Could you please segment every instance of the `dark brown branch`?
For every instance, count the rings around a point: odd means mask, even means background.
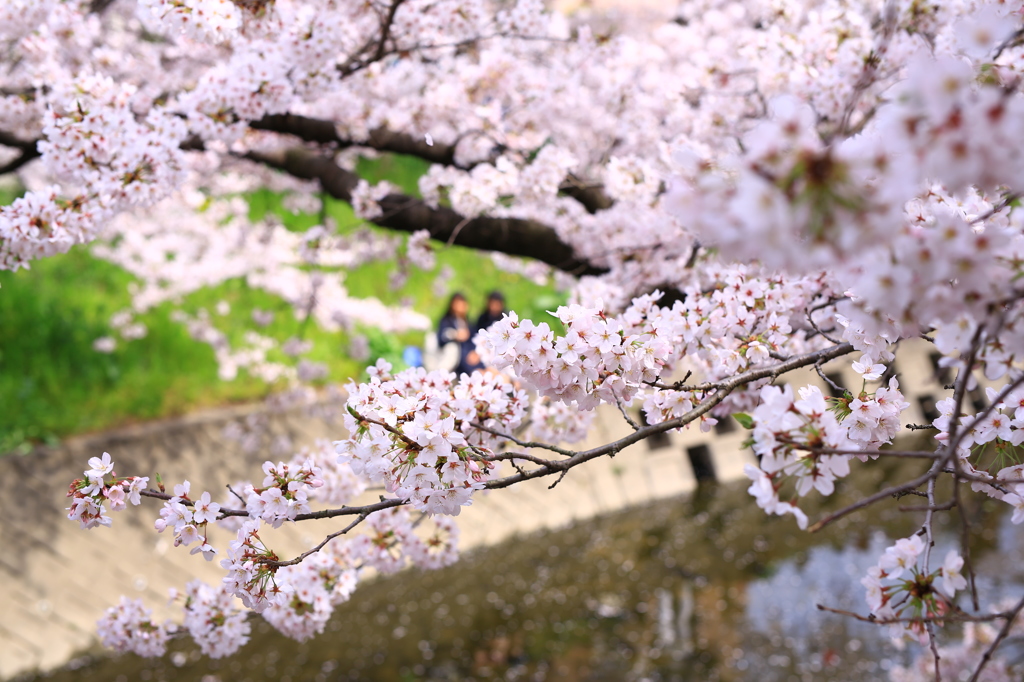
[[[378,42],[378,46],[374,57],[374,61],[378,61],[384,57],[386,53],[386,45],[390,37],[391,30],[397,10],[403,4],[405,0],[393,0],[388,10],[386,17],[382,18],[381,27],[381,36]]]
[[[520,473],[524,473],[516,464],[516,460],[528,461],[541,466],[546,466],[552,463],[548,460],[525,453],[515,452],[506,452],[487,456],[484,459],[491,462],[504,461],[510,461],[517,469]]]
[[[21,154],[6,164],[0,166],[0,175],[2,175],[13,172],[17,170],[29,162],[40,156],[40,153],[34,148],[30,150],[23,150]]]
[[[455,161],[455,146],[436,143],[429,145],[425,139],[382,128],[372,130],[366,140],[356,140],[339,136],[335,124],[331,121],[290,114],[274,114],[250,123],[250,127],[254,129],[292,135],[305,141],[324,145],[333,144],[340,148],[359,146],[371,148],[380,151],[414,156],[432,163],[458,167]]]
[[[37,144],[37,140],[32,140],[26,141],[4,131],[0,131],[0,145],[15,148],[23,151],[36,150]]]
[[[365,147],[379,151],[413,156],[432,163],[468,170],[476,164],[460,164],[455,161],[456,144],[443,144],[435,141],[429,142],[424,138],[382,128],[373,129],[366,139],[361,140],[343,137],[338,134],[335,124],[331,121],[292,114],[275,114],[266,116],[249,124],[252,129],[291,135],[308,142],[324,145],[334,145],[338,148]],[[585,182],[570,174],[559,188],[562,193],[580,202],[589,213],[593,214],[612,206],[614,202],[605,192],[603,185]]]
[[[576,200],[585,207],[588,212],[593,214],[611,207],[614,202],[604,191],[603,184],[588,184],[573,175],[569,175],[567,179],[559,188],[564,194]]]
[[[552,228],[537,221],[511,218],[481,217],[467,220],[464,216],[447,207],[432,208],[420,199],[392,193],[379,202],[383,215],[371,222],[382,227],[411,233],[425,228],[433,239],[479,250],[494,251],[531,258],[578,276],[604,274],[607,270],[576,257],[571,247],[560,239]],[[268,153],[249,153],[246,158],[279,169],[299,178],[318,181],[325,192],[335,198],[349,202],[360,179],[357,175],[340,167],[331,159],[304,149],[291,149]]]
[[[590,450],[579,452],[566,460],[556,461],[523,474],[519,473],[487,482],[484,486],[489,489],[504,488],[522,481],[564,472],[582,463],[604,456],[613,456],[630,445],[660,433],[689,424],[709,412],[734,390],[742,386],[763,378],[775,378],[795,369],[810,365],[822,358],[830,359],[851,353],[853,348],[848,342],[829,348],[795,357],[788,361],[774,366],[750,370],[718,384],[718,390],[685,414],[678,417],[642,428],[618,440]]]
[[[113,4],[114,0],[92,0],[89,4],[89,12],[97,14],[102,14],[109,6]]]

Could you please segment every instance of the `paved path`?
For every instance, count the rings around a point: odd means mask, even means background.
[[[121,474],[151,475],[158,470],[168,483],[190,478],[194,487],[215,490],[235,481],[258,475],[263,456],[247,456],[222,434],[229,421],[251,414],[255,408],[235,408],[68,441],[59,448],[27,456],[0,459],[0,602],[4,616],[0,621],[0,679],[34,668],[47,669],[63,664],[76,653],[95,644],[94,623],[123,594],[141,597],[160,614],[171,586],[181,588],[192,574],[214,582],[220,579],[219,566],[172,547],[169,538],[151,530],[158,505],[150,499],[143,507],[114,515],[114,527],[82,531],[65,517],[67,485],[87,467],[88,457],[110,451]],[[570,472],[553,491],[546,489],[555,478],[542,479],[479,495],[460,517],[464,548],[497,542],[516,533],[526,533],[686,491],[696,485],[683,441],[710,440],[696,429],[656,451],[641,442],[613,458],[597,460]],[[292,414],[272,418],[273,433],[290,435],[301,445],[319,438],[338,438],[340,429],[324,421]],[[324,521],[284,528],[268,541],[283,557],[300,552],[337,525]],[[715,441],[715,469],[721,479],[737,478],[749,456],[738,451],[739,433]],[[615,412],[610,412],[593,435],[594,443],[626,434],[628,428]]]

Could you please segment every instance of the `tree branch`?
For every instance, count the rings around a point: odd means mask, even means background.
[[[379,202],[383,212],[382,216],[370,221],[379,226],[399,231],[410,232],[426,229],[433,239],[470,248],[532,258],[577,276],[604,274],[607,270],[576,257],[572,248],[559,237],[551,227],[532,220],[484,217],[469,219],[446,207],[433,208],[418,198],[391,193]],[[350,202],[359,178],[356,174],[341,168],[331,159],[306,149],[293,149],[264,153],[250,152],[245,158],[279,169],[299,178],[318,181],[325,192],[335,198]]]
[[[661,423],[643,427],[621,439],[590,450],[575,453],[567,459],[558,461],[547,461],[536,469],[488,481],[483,485],[487,489],[501,489],[522,481],[565,472],[578,465],[605,455],[613,455],[633,444],[649,437],[690,423],[711,410],[734,390],[739,387],[764,378],[775,378],[795,369],[813,364],[821,358],[830,359],[851,353],[854,349],[848,342],[796,357],[777,365],[747,371],[719,384],[720,389],[684,415]],[[388,498],[369,505],[328,509],[297,515],[295,521],[332,518],[344,516],[365,515],[388,508],[405,505],[406,501],[396,498]],[[167,500],[174,496],[163,492],[146,489],[140,493],[144,496]],[[221,508],[221,516],[248,516],[246,511]],[[522,455],[509,453],[508,459],[531,459]],[[191,500],[184,500],[183,504],[192,505]],[[497,455],[495,459],[506,459],[501,455]]]
[[[364,141],[340,136],[333,121],[292,114],[273,114],[248,124],[253,129],[291,135],[308,142],[324,145],[335,145],[339,150],[356,146],[370,148],[378,151],[410,155],[432,163],[469,171],[475,164],[460,164],[455,161],[456,144],[444,144],[434,141],[428,143],[424,137],[418,137],[381,127],[373,130]],[[587,183],[571,173],[559,188],[562,193],[578,201],[591,214],[611,207],[614,202],[605,192],[602,184]]]
[[[981,614],[951,613],[938,616],[932,616],[885,618],[878,618],[872,615],[864,616],[852,611],[829,607],[818,603],[815,607],[819,610],[849,617],[863,622],[880,625],[903,623],[935,622],[939,623],[950,622],[988,622],[1010,617],[1010,613],[1003,613]]]
[[[999,614],[1007,619],[1001,630],[984,653],[969,682],[977,682],[983,669],[987,664],[998,647],[1008,635],[1016,618],[1024,607],[1024,598],[1022,598],[1011,611],[1006,614]]]
[[[774,378],[798,368],[813,364],[821,358],[830,359],[851,353],[854,349],[848,342],[825,349],[794,357],[788,361],[774,366],[749,370],[717,385],[718,389],[690,411],[679,417],[641,428],[618,440],[590,450],[579,452],[567,459],[554,462],[525,473],[519,473],[487,482],[485,488],[496,489],[507,487],[521,481],[564,472],[580,464],[605,455],[613,456],[630,445],[650,437],[693,422],[712,409],[738,387],[765,378]]]
[[[23,150],[21,154],[6,164],[0,166],[0,175],[2,175],[13,172],[17,170],[29,162],[40,156],[40,154],[35,148]]]
[[[0,145],[15,148],[24,151],[36,150],[37,144],[37,140],[32,140],[28,141],[22,140],[11,134],[4,131],[0,131]]]
[[[292,114],[275,114],[266,116],[249,124],[252,129],[292,135],[305,141],[323,145],[333,144],[340,148],[359,146],[371,148],[379,151],[396,153],[414,156],[430,162],[447,166],[460,167],[455,161],[455,145],[447,145],[438,143],[430,144],[424,139],[382,128],[371,131],[367,140],[356,140],[339,136],[335,124],[330,121]]]
[[[298,564],[311,555],[317,552],[335,538],[348,533],[366,519],[370,512],[363,512],[355,519],[344,528],[328,535],[320,543],[290,560],[278,561],[265,561],[266,564],[275,568]]]
[[[611,207],[615,203],[605,192],[602,184],[588,184],[571,173],[559,188],[561,192],[579,202],[589,213],[593,214]]]

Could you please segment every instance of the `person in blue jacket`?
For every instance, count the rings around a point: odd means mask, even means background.
[[[484,367],[476,350],[473,338],[475,331],[471,326],[468,320],[469,304],[463,294],[456,292],[451,297],[446,313],[440,320],[437,333],[438,339],[438,346],[443,349],[449,343],[459,344],[459,359],[456,366],[444,368],[452,370],[459,374],[465,373],[469,374]]]
[[[503,294],[499,291],[495,290],[490,293],[487,298],[486,307],[479,317],[476,324],[476,332],[483,331],[487,329],[496,322],[502,319],[505,313],[505,299]]]

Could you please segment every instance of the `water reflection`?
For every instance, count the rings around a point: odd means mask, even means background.
[[[94,680],[282,680],[594,680],[878,680],[891,665],[906,663],[915,651],[899,652],[889,645],[884,629],[816,610],[815,603],[865,612],[860,578],[893,539],[916,531],[918,516],[898,513],[896,499],[847,519],[814,536],[798,531],[790,519],[764,517],[739,485],[707,488],[691,498],[670,500],[576,524],[573,528],[521,537],[495,547],[475,551],[456,566],[436,572],[410,572],[366,584],[336,612],[324,635],[302,645],[283,639],[262,621],[254,627],[253,641],[237,655],[221,661],[204,660],[184,641],[162,660],[149,662],[132,656],[81,658],[51,678],[79,682]],[[1021,527],[1012,526],[999,505],[984,504],[972,520],[980,532],[974,556],[1001,593],[1019,592],[1022,581]],[[857,487],[874,491],[893,471],[886,465],[868,468],[856,481]],[[938,530],[941,542],[953,547],[959,527],[955,516]],[[850,501],[856,493],[850,483],[832,506]]]
[[[906,656],[888,644],[877,626],[816,609],[817,604],[864,613],[864,590],[859,581],[892,541],[881,532],[873,534],[866,547],[813,547],[798,559],[788,559],[777,563],[773,577],[752,582],[747,588],[747,604],[744,615],[749,632],[748,651],[737,664],[741,668],[762,670],[764,680],[820,677],[830,669],[835,674],[842,669],[845,680],[851,670],[866,679],[876,679],[895,662],[906,662]]]

